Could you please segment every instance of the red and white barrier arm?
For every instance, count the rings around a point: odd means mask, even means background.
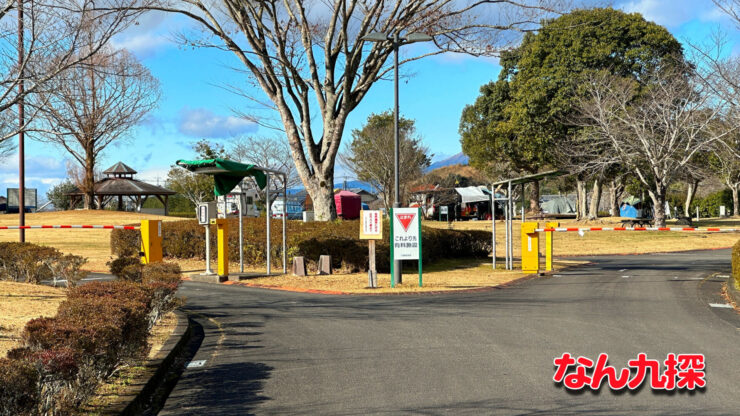
[[[557,228],[539,228],[534,230],[537,232],[575,232],[598,231],[684,231],[707,232],[740,232],[740,229],[736,228],[713,228],[677,227],[595,227],[569,228],[559,227]]]
[[[119,229],[134,230],[140,227],[137,225],[127,226],[121,225],[28,225],[24,226],[0,226],[0,230],[34,229]]]

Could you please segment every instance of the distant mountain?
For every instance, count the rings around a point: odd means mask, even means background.
[[[469,158],[461,152],[457,154],[445,159],[431,164],[425,171],[427,173],[433,170],[444,167],[454,165],[468,165]]]
[[[369,183],[357,180],[346,181],[346,189],[359,188],[367,191],[372,193],[376,193],[374,189]],[[297,194],[305,192],[305,188],[303,186],[299,186],[294,188],[288,189],[288,194],[290,195]],[[344,181],[334,182],[334,189],[344,189],[345,185]]]

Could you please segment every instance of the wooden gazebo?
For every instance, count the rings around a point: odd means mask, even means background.
[[[102,209],[113,201],[117,199],[117,210],[123,211],[123,198],[127,197],[134,203],[137,212],[141,210],[142,205],[151,196],[155,197],[161,201],[164,207],[164,214],[168,215],[168,197],[177,193],[165,188],[147,183],[134,179],[136,171],[122,162],[118,162],[103,172],[107,177],[95,183],[94,188],[94,194],[98,208]],[[70,208],[74,209],[77,205],[83,201],[84,193],[79,190],[69,193],[70,199]]]

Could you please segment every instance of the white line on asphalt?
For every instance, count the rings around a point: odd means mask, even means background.
[[[716,275],[716,277],[721,278],[729,278],[729,275]]]
[[[207,360],[196,360],[189,362],[186,366],[186,368],[196,368],[203,367],[205,364]]]
[[[704,278],[702,277],[691,277],[693,278],[688,278],[688,280],[704,280]]]
[[[620,277],[624,278],[628,278],[631,276],[624,275]]]
[[[623,272],[629,269],[622,269],[618,271]]]
[[[728,308],[732,309],[733,308],[732,305],[728,304],[724,303],[726,304],[709,303],[710,308],[711,307],[718,308]]]

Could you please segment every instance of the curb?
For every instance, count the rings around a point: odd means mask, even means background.
[[[178,309],[174,311],[177,318],[177,323],[175,329],[154,358],[145,360],[141,365],[147,369],[141,377],[133,381],[115,401],[102,409],[96,409],[96,414],[105,415],[139,415],[148,405],[151,397],[163,380],[175,359],[185,346],[191,335],[191,327],[187,315],[182,311]]]
[[[730,277],[726,283],[725,288],[726,286],[726,293],[729,298],[736,306],[740,306],[740,290],[738,290],[735,284],[734,277],[731,273]]]
[[[315,289],[297,288],[284,286],[264,285],[245,282],[229,281],[222,282],[221,284],[270,290],[283,291],[297,293],[303,293],[327,295],[362,296],[423,296],[432,295],[463,294],[485,292],[504,289],[522,282],[528,280],[540,277],[547,278],[564,270],[587,265],[592,263],[581,264],[568,266],[556,271],[533,273],[516,278],[510,281],[493,286],[484,286],[466,289],[456,289],[415,292],[397,292],[375,293],[362,293]]]

